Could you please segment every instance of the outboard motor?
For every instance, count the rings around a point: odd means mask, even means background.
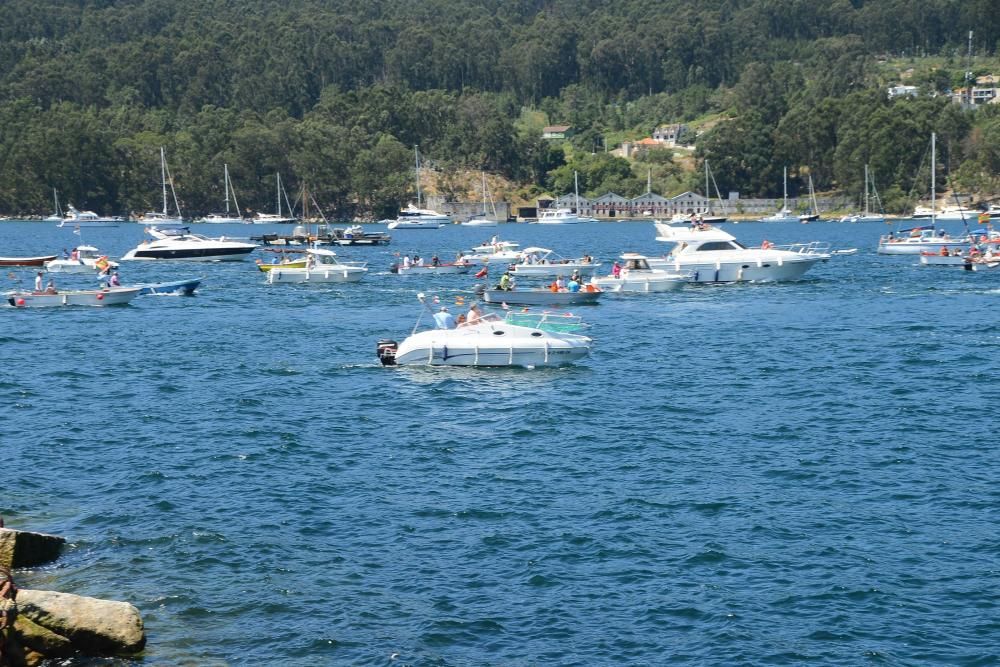
[[[391,366],[396,365],[396,352],[398,348],[398,344],[395,340],[382,339],[377,342],[377,355],[383,366]]]

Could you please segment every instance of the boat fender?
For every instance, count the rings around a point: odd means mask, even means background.
[[[25,299],[23,297],[16,299],[16,305],[20,307],[23,307],[26,303]]]
[[[396,341],[387,339],[380,339],[377,343],[377,355],[383,366],[392,366],[396,364],[396,360],[395,356],[399,345]]]
[[[104,299],[104,294],[102,293],[98,293],[96,296],[97,300],[101,301],[102,300]]]

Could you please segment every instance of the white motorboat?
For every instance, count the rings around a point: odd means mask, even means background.
[[[596,305],[603,293],[597,286],[587,284],[576,291],[570,291],[565,289],[557,291],[549,288],[530,288],[526,289],[516,288],[511,290],[491,289],[482,289],[482,296],[486,303],[529,306],[562,307],[581,305]]]
[[[117,216],[108,217],[100,216],[95,212],[86,210],[82,211],[77,210],[72,204],[68,204],[66,214],[58,226],[62,227],[116,227],[125,222],[124,218]]]
[[[591,278],[590,284],[599,287],[602,291],[624,293],[640,293],[674,291],[682,288],[688,281],[689,275],[685,273],[676,273],[652,268],[646,256],[634,253],[626,253],[621,256],[622,262],[618,276],[612,275]]]
[[[377,347],[378,356],[383,366],[408,365],[443,366],[502,367],[513,366],[526,367],[557,366],[572,363],[586,357],[590,352],[592,341],[589,337],[573,333],[513,324],[491,313],[481,316],[476,322],[459,324],[455,329],[434,329],[414,332],[400,343],[390,340],[379,340]]]
[[[473,218],[461,224],[464,226],[487,227],[495,227],[499,224],[497,220],[490,219],[484,218]]]
[[[411,203],[407,208],[400,211],[396,220],[388,223],[388,228],[393,230],[400,229],[437,229],[451,222],[450,216],[431,210],[418,208]]]
[[[118,268],[117,262],[109,261],[106,255],[101,255],[98,249],[92,246],[81,245],[75,248],[73,254],[68,258],[51,260],[45,264],[45,271],[56,273],[89,273],[102,272],[112,269]]]
[[[304,266],[274,266],[267,272],[267,283],[331,283],[354,282],[360,281],[369,270],[363,265],[344,263],[340,261],[335,252],[322,248],[311,248],[305,251],[306,261]]]
[[[244,259],[257,248],[255,244],[238,241],[228,240],[224,237],[212,238],[192,233],[186,228],[171,228],[163,229],[151,228],[146,230],[154,239],[150,241],[145,241],[122,257],[122,261],[145,260],[182,260],[205,261],[239,261]]]
[[[11,292],[7,294],[7,300],[10,305],[16,307],[42,307],[79,306],[106,306],[126,304],[140,294],[140,287],[112,287],[99,290],[81,290],[34,292]]]
[[[522,251],[518,260],[511,266],[511,273],[520,277],[555,277],[559,275],[568,276],[575,271],[581,275],[589,276],[594,274],[597,269],[601,264],[588,256],[572,259],[562,258],[549,249],[538,247],[529,247]]]
[[[948,206],[936,211],[934,207],[929,207],[917,206],[911,217],[916,220],[929,220],[934,219],[940,222],[969,222],[976,221],[979,214],[978,210],[960,206]]]
[[[519,260],[521,256],[520,244],[508,241],[501,241],[496,236],[488,242],[480,245],[460,254],[457,261],[479,265],[494,265],[499,264],[508,265]]]
[[[901,230],[898,235],[893,233],[880,237],[877,253],[888,255],[920,255],[924,253],[939,253],[943,247],[950,252],[956,250],[962,251],[970,246],[973,240],[968,236],[951,237],[945,231],[930,226]]]
[[[818,242],[777,246],[765,241],[760,248],[749,248],[741,244],[731,235],[715,227],[706,225],[701,227],[675,226],[656,222],[657,240],[676,244],[666,258],[647,259],[651,267],[690,274],[689,282],[762,282],[798,280],[815,264],[830,259],[829,244]]]
[[[534,224],[576,224],[580,223],[580,219],[570,208],[557,208],[559,209],[542,210]]]
[[[452,263],[443,263],[417,264],[411,263],[407,264],[401,263],[394,264],[390,267],[390,271],[399,275],[418,275],[422,276],[450,274],[464,274],[468,272],[473,265],[468,262],[457,261]]]

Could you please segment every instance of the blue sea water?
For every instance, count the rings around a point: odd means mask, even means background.
[[[342,286],[267,285],[251,262],[210,264],[122,264],[123,283],[204,275],[197,297],[145,297],[123,308],[0,309],[1,511],[10,527],[64,535],[70,544],[56,564],[19,574],[20,585],[128,601],[141,609],[149,646],[135,664],[602,665],[984,665],[1000,663],[997,587],[1000,553],[996,527],[1000,472],[992,417],[998,402],[1000,272],[921,267],[913,257],[880,257],[873,252],[883,225],[724,225],[747,245],[821,240],[860,251],[816,266],[801,283],[689,287],[676,293],[613,298],[581,311],[596,342],[591,358],[573,367],[537,370],[380,368],[374,354],[377,338],[405,338],[418,314],[417,290],[450,301],[473,283],[470,275],[426,281],[385,272],[398,251],[448,257],[499,232],[503,238],[609,260],[623,251],[662,253],[650,222],[551,227],[396,231],[392,246],[340,251],[374,269],[361,284]],[[43,222],[0,224],[0,256],[54,253],[81,239]],[[118,258],[142,238],[139,226],[85,231],[83,240]],[[6,287],[31,281],[31,270],[4,275]],[[227,227],[209,232],[246,235],[249,228]]]

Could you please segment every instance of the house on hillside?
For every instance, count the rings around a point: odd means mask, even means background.
[[[647,154],[650,150],[666,150],[669,146],[652,138],[645,138],[634,142],[623,142],[619,150],[613,151],[617,155],[629,159]]]
[[[566,139],[572,136],[574,132],[572,126],[564,125],[555,125],[551,126],[547,126],[543,128],[542,139]]]
[[[669,124],[655,128],[652,135],[652,139],[656,142],[670,146],[675,146],[680,144],[682,139],[687,133],[687,126],[683,124]]]
[[[582,195],[578,197],[573,193],[561,195],[552,202],[551,207],[556,209],[563,208],[570,209],[579,215],[591,215],[591,201]]]
[[[906,96],[913,97],[918,97],[918,87],[910,85],[896,85],[888,87],[888,95],[889,99],[893,99]]]

